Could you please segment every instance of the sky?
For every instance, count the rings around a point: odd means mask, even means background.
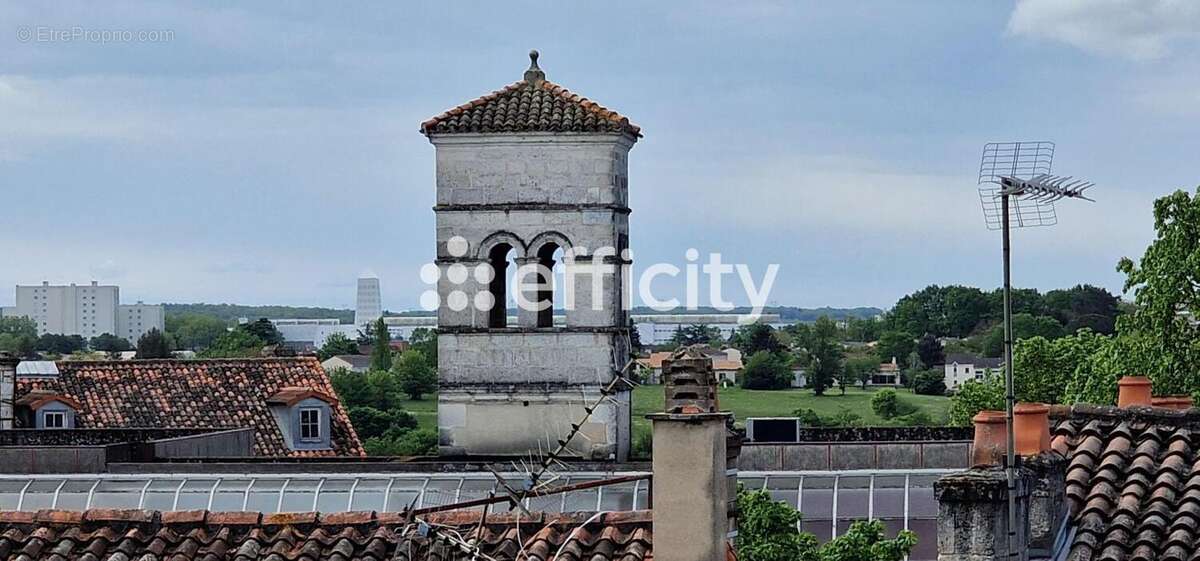
[[[988,141],[1051,140],[1057,144],[1053,171],[1092,180],[1095,202],[1060,202],[1058,226],[1014,232],[1013,283],[1046,290],[1087,282],[1120,292],[1119,257],[1140,255],[1153,236],[1152,200],[1200,184],[1200,3],[1178,0],[1022,0],[1015,2],[750,2],[584,2],[294,3],[2,3],[0,11],[0,285],[101,281],[120,285],[124,301],[353,306],[356,277],[378,274],[388,310],[416,309],[425,289],[418,270],[434,256],[434,150],[417,126],[432,115],[520,79],[534,48],[549,79],[630,117],[645,133],[630,154],[631,247],[636,268],[659,262],[683,266],[688,248],[745,265],[760,279],[770,263],[779,265],[769,304],[798,306],[891,306],[901,296],[931,283],[995,287],[1000,279],[1000,237],[985,227],[976,188],[981,147]],[[3,289],[0,304],[12,304],[13,292]],[[664,281],[665,297],[683,288]]]

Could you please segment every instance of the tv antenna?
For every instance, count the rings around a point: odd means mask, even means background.
[[[979,172],[978,189],[987,228],[1002,231],[1004,364],[1006,395],[1006,447],[1005,468],[1008,491],[1008,522],[1007,545],[1009,559],[1019,559],[1021,545],[1016,541],[1017,513],[1016,509],[1014,411],[1015,404],[1011,291],[1010,232],[1011,228],[1052,226],[1058,223],[1054,203],[1067,197],[1095,202],[1083,194],[1095,184],[1070,177],[1050,175],[1055,145],[1047,140],[989,143],[984,145]]]

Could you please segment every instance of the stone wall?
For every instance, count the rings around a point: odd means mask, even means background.
[[[105,428],[81,428],[75,429],[40,430],[36,429],[21,429],[0,431],[0,446],[84,446],[120,443],[142,443],[162,439],[217,432],[222,429],[170,428],[135,428],[127,429]]]
[[[627,155],[634,142],[623,134],[579,133],[532,133],[528,134],[468,134],[434,135],[431,141],[437,148],[437,206],[527,203],[548,204],[586,204],[627,206],[628,167]]]
[[[612,379],[614,368],[615,334],[611,332],[571,332],[556,328],[549,328],[543,331],[518,331],[490,330],[471,333],[443,333],[438,337],[439,378],[442,391],[465,385],[485,386],[515,384],[557,385],[562,384],[606,384]]]
[[[816,442],[777,444],[747,443],[743,445],[738,468],[745,471],[764,471],[795,470],[812,471],[866,469],[965,468],[970,466],[971,441],[852,442]]]

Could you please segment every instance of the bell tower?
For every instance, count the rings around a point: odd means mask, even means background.
[[[623,116],[547,80],[534,50],[522,80],[449,110],[421,124],[421,130],[436,148],[436,204],[439,348],[439,449],[443,455],[522,455],[551,449],[586,417],[568,452],[588,459],[626,459],[630,442],[630,392],[612,381],[621,374],[630,357],[626,278],[628,259],[628,152],[640,137],[640,129]],[[620,389],[602,400],[604,388],[612,386]]]

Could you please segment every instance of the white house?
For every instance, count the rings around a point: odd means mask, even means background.
[[[994,372],[999,372],[1003,364],[1003,358],[990,358],[964,353],[955,353],[946,356],[946,363],[944,367],[945,376],[944,381],[947,388],[953,391],[968,380],[980,380]]]

